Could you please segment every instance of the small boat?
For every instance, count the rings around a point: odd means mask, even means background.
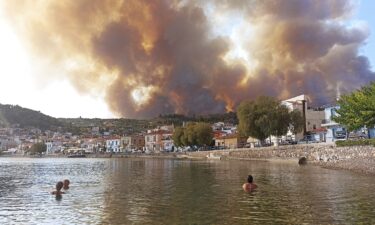
[[[72,154],[67,156],[69,158],[86,158],[86,155],[82,154]]]

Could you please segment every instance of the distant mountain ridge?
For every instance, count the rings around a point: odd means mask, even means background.
[[[16,105],[6,105],[0,104],[0,127],[4,127],[13,126],[17,124],[22,128],[31,127],[38,128],[43,130],[52,129],[63,126],[62,122],[55,118],[44,114],[38,111],[33,110]]]
[[[70,132],[77,134],[90,133],[90,130],[94,127],[99,127],[101,132],[108,131],[112,131],[116,134],[129,134],[142,132],[148,129],[163,125],[171,125],[180,126],[185,122],[208,122],[206,123],[222,122],[236,124],[238,123],[236,113],[232,112],[220,114],[203,115],[195,116],[188,116],[177,114],[160,115],[152,119],[127,119],[123,118],[113,119],[102,119],[96,118],[92,119],[84,118],[55,118],[44,114],[39,111],[33,110],[16,105],[6,105],[0,104],[0,127],[11,127],[18,126],[21,128],[28,128],[26,127],[38,128],[42,130],[56,130],[60,127],[62,131]]]

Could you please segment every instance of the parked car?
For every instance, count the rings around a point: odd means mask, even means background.
[[[289,140],[281,140],[279,144],[282,145],[292,145],[297,144],[297,141]]]
[[[368,135],[364,133],[360,132],[351,132],[349,135],[348,139],[352,139],[355,140],[360,139],[364,139],[368,138]]]

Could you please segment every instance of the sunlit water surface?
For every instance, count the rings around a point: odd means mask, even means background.
[[[148,159],[46,159],[0,158],[0,224],[375,224],[375,194],[374,189],[375,177],[357,174],[346,171],[330,170],[312,166],[298,166],[297,164],[253,161],[196,161]],[[60,201],[50,194],[56,182],[67,178],[71,180],[71,187]],[[259,187],[257,191],[249,194],[242,191],[241,186],[248,174],[252,174]]]

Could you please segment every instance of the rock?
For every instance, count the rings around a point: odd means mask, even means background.
[[[299,165],[306,165],[307,163],[307,158],[305,157],[301,157],[298,162]]]

